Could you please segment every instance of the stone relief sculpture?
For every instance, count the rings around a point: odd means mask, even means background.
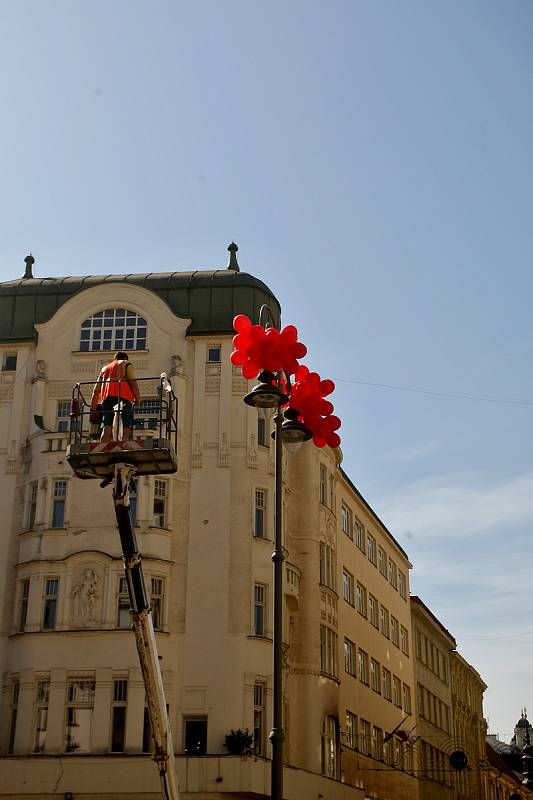
[[[72,604],[72,615],[74,626],[83,628],[95,626],[98,622],[98,615],[100,602],[100,593],[98,589],[100,578],[96,570],[92,568],[84,568],[81,577],[73,584],[73,588],[71,592]]]
[[[42,379],[46,379],[46,364],[44,360],[36,360],[35,370],[32,377],[32,383],[37,380]]]

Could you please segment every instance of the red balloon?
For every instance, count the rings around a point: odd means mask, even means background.
[[[341,440],[338,434],[334,432],[328,435],[327,439],[327,443],[330,447],[335,448],[339,447],[341,442]]]
[[[325,396],[333,392],[335,388],[335,384],[332,380],[326,379],[328,380],[322,380],[320,386],[322,396]]]
[[[244,314],[240,314],[235,317],[233,321],[233,325],[234,329],[241,333],[245,333],[249,331],[252,326],[250,319]]]
[[[247,359],[246,354],[240,350],[236,350],[231,353],[230,359],[231,363],[237,366],[239,365],[243,365]]]
[[[265,330],[262,326],[258,325],[254,325],[250,328],[249,335],[250,339],[253,343],[262,341],[265,337]]]
[[[247,361],[242,367],[242,371],[243,377],[248,379],[252,379],[256,378],[258,374],[261,370],[261,367],[258,367],[257,362]]]

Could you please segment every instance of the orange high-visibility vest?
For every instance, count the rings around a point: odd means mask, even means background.
[[[102,368],[99,379],[101,386],[100,401],[102,402],[109,396],[115,397],[132,402],[135,400],[132,390],[125,376],[128,362],[123,360],[120,361],[115,359],[111,362]],[[124,373],[122,376],[121,371],[124,364]]]

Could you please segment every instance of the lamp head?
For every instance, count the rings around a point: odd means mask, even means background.
[[[272,372],[263,371],[258,375],[259,382],[244,398],[245,403],[256,408],[259,416],[271,416],[280,406],[288,402],[288,397],[282,390],[278,384],[276,377]]]
[[[297,452],[300,448],[302,444],[312,438],[312,433],[303,423],[298,421],[299,412],[295,409],[287,408],[284,413],[285,418],[281,426],[281,436],[282,442],[288,452],[292,454]],[[275,439],[275,430],[271,435]]]

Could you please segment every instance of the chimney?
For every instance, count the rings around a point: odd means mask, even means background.
[[[231,270],[238,272],[241,270],[238,263],[236,254],[238,250],[238,246],[233,242],[231,242],[227,249],[230,254],[226,269]]]
[[[22,279],[31,279],[34,277],[32,271],[33,264],[35,263],[35,260],[31,253],[24,259],[26,266],[25,273]]]

